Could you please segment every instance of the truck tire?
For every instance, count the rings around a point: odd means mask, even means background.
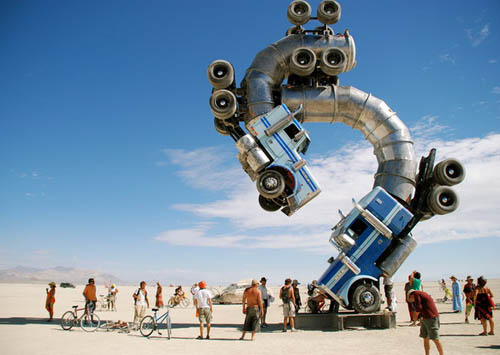
[[[294,74],[301,76],[308,76],[314,71],[316,67],[316,63],[317,59],[315,53],[310,49],[305,47],[301,47],[294,50],[291,56],[290,61],[290,71]]]
[[[458,208],[459,203],[459,199],[454,190],[446,186],[434,186],[427,198],[428,208],[435,214],[442,215],[450,213],[454,211]]]
[[[271,199],[265,198],[264,196],[260,195],[259,194],[259,199],[258,199],[260,207],[266,211],[270,212],[274,212],[280,209],[281,207],[280,205],[276,203]]]
[[[317,16],[319,21],[324,24],[334,24],[338,22],[340,18],[341,14],[341,9],[340,5],[337,1],[331,0],[324,0],[319,4],[317,11]]]
[[[352,299],[350,303],[354,309],[359,313],[372,313],[380,309],[380,295],[379,291],[373,284],[369,283],[364,283],[359,285],[358,285],[354,291]]]
[[[446,159],[437,164],[434,168],[433,173],[433,178],[436,183],[440,185],[451,186],[461,183],[465,177],[465,170],[462,164],[458,160],[454,159]]]
[[[210,83],[215,89],[224,89],[228,87],[234,83],[234,79],[235,77],[234,73],[234,69],[231,63],[225,60],[215,60],[208,66],[207,71],[207,76]]]
[[[333,76],[338,75],[345,71],[346,67],[346,61],[347,63],[346,57],[343,51],[338,48],[329,48],[324,50],[321,56],[320,67],[323,72],[328,75]]]
[[[305,1],[300,0],[296,0],[291,3],[288,8],[287,16],[289,21],[293,24],[299,26],[304,24],[308,22],[310,18],[312,10],[310,5]]]
[[[236,113],[238,105],[237,103],[237,99],[233,92],[225,89],[221,89],[214,92],[210,98],[209,104],[212,112],[215,117],[219,119],[224,120],[232,117]]]
[[[285,186],[285,180],[282,174],[274,169],[269,169],[262,172],[259,176],[256,183],[258,192],[264,197],[268,199],[273,199],[278,197],[284,192]]]

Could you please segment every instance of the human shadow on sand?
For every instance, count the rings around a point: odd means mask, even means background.
[[[55,318],[50,322],[48,322],[48,318],[26,317],[12,317],[8,318],[0,318],[0,324],[16,325],[20,325],[35,324],[49,325],[60,324],[60,318]]]
[[[476,348],[487,349],[500,349],[500,345],[491,345],[487,346],[476,346]]]

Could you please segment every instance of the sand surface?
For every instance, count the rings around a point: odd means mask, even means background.
[[[63,331],[59,324],[59,317],[73,305],[83,305],[82,295],[83,285],[72,289],[56,288],[55,323],[46,323],[47,313],[44,308],[46,285],[22,284],[0,284],[0,341],[3,354],[118,354],[122,355],[155,354],[326,354],[338,353],[365,354],[423,354],[422,340],[418,337],[419,327],[409,327],[409,317],[403,294],[403,284],[399,283],[395,285],[398,302],[397,325],[396,329],[381,330],[351,329],[339,332],[327,331],[317,331],[281,332],[282,310],[278,302],[274,302],[269,309],[267,320],[271,326],[258,333],[254,342],[237,340],[241,334],[240,328],[244,319],[240,305],[215,305],[211,340],[196,340],[199,330],[194,308],[179,309],[175,308],[170,311],[173,323],[172,340],[156,334],[149,338],[142,337],[139,332],[124,333],[100,330],[94,333],[86,333],[77,327],[70,331]],[[446,354],[500,354],[500,331],[497,313],[494,318],[498,335],[483,337],[477,336],[482,330],[479,321],[473,319],[471,324],[464,324],[464,314],[453,314],[451,304],[436,303],[441,314],[441,338]],[[118,285],[117,312],[102,311],[98,313],[102,320],[116,320],[132,321],[134,315],[132,296],[135,287]],[[443,295],[436,282],[424,282],[425,290],[437,299]],[[496,297],[495,302],[500,302],[500,280],[490,280],[489,285]],[[173,288],[164,287],[164,299],[173,294]],[[150,301],[154,302],[155,287],[149,287]],[[98,294],[105,294],[105,288],[98,286]],[[306,297],[305,287],[301,287],[303,301]],[[431,354],[437,353],[432,343]],[[280,287],[273,287],[275,294]]]

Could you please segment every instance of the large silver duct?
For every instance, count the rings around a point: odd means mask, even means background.
[[[292,110],[303,104],[303,122],[342,122],[361,131],[367,140],[372,143],[379,166],[375,176],[374,186],[380,186],[393,195],[408,202],[415,188],[416,170],[416,159],[412,141],[408,129],[395,113],[381,100],[356,88],[331,85],[330,86],[281,88],[281,101]],[[241,87],[246,89],[249,113],[247,121],[272,109],[277,104],[273,100],[273,91],[279,90],[282,82],[289,74],[289,64],[292,53],[297,48],[306,47],[312,49],[318,57],[322,50],[333,47],[337,47],[346,52],[348,60],[346,71],[355,66],[355,46],[352,37],[347,33],[343,35],[328,36],[306,35],[289,35],[258,53],[241,83]]]
[[[346,34],[328,35],[321,36],[317,35],[291,34],[285,37],[261,51],[256,56],[250,67],[247,69],[246,74],[241,83],[241,88],[246,89],[248,103],[249,115],[248,120],[260,115],[268,112],[278,104],[273,101],[272,90],[278,90],[283,80],[290,74],[289,67],[290,57],[295,49],[306,47],[314,51],[318,58],[323,50],[335,47],[344,51],[348,60],[346,64],[346,72],[355,66],[355,46],[353,38],[346,31]]]

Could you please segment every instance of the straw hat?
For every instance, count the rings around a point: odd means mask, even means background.
[[[52,287],[55,287],[56,285],[56,283],[54,282],[50,282],[48,285]]]

